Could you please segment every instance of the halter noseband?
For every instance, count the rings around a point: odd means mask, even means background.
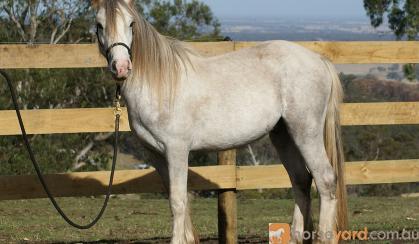
[[[99,45],[99,46],[102,52],[104,51],[105,55],[108,62],[109,64],[109,56],[111,49],[117,46],[122,46],[126,48],[130,57],[131,60],[132,58],[132,52],[130,47],[126,44],[122,42],[118,42],[111,44],[105,51],[105,47],[101,40],[99,36],[98,30],[97,28],[96,33],[97,38]]]
[[[109,46],[106,50],[106,57],[109,57],[109,52],[110,54],[111,49],[117,46],[122,46],[126,48],[130,57],[131,60],[132,56],[132,52],[130,47],[124,43],[120,42],[116,42]]]

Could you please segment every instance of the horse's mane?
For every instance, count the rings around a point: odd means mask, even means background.
[[[123,0],[106,0],[104,5],[106,11],[107,31],[109,36],[114,36],[116,29],[116,18],[117,14],[121,13],[121,8],[124,8],[133,18],[134,23],[133,27],[132,58],[133,72],[127,82],[136,82],[140,80],[143,84],[148,86],[151,90],[153,95],[157,96],[160,102],[165,97],[172,101],[180,78],[180,70],[185,67],[187,63],[190,63],[188,55],[189,51],[180,41],[164,36],[157,32],[154,27],[141,16],[137,12],[134,1],[128,4]]]

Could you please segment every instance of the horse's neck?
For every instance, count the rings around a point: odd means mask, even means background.
[[[164,108],[168,107],[167,106],[167,101],[169,100],[169,96],[167,94],[160,98],[158,96],[156,91],[152,91],[150,87],[147,84],[140,80],[136,80],[126,84],[124,84],[122,91],[125,100],[130,111],[136,113],[142,117],[149,116],[155,116],[157,112],[159,114],[163,113],[168,110]]]
[[[144,82],[139,79],[137,80],[133,80],[125,83],[122,89],[122,93],[125,99],[128,104],[128,106],[133,106],[135,102],[136,106],[150,106],[153,102],[153,96],[151,96],[151,90]]]
[[[192,74],[195,74],[197,68],[196,64],[200,63],[203,58],[190,53],[189,55],[190,63],[184,63],[188,66],[181,69],[180,74],[179,80],[176,85],[175,94],[172,94],[168,91],[164,91],[159,93],[150,87],[150,83],[145,81],[140,77],[125,83],[122,90],[124,97],[129,105],[133,106],[134,104],[143,108],[146,106],[161,111],[165,110],[160,106],[167,107],[169,102],[176,102],[176,98],[181,97],[183,93],[188,92],[183,89],[189,90],[194,88],[189,87],[191,82],[190,79]],[[194,83],[199,82],[194,79],[193,81]],[[169,98],[174,95],[174,99]],[[193,67],[191,66],[193,63]]]

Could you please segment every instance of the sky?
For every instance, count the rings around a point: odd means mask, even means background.
[[[363,5],[363,0],[201,0],[210,6],[216,17],[221,19],[225,18],[250,17],[266,17],[271,18],[275,17],[280,18],[314,18],[318,19],[337,18],[367,19]]]

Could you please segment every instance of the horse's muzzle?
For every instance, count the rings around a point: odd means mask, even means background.
[[[132,65],[130,60],[115,60],[117,61],[112,61],[112,63],[110,66],[110,70],[115,80],[125,80],[131,73]]]

